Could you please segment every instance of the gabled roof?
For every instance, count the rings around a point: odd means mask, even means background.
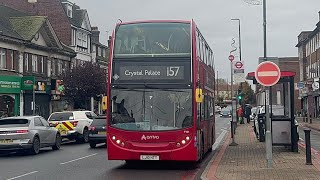
[[[2,39],[18,41],[21,43],[27,42],[29,47],[30,46],[47,49],[52,48],[54,49],[50,49],[64,54],[67,54],[73,57],[76,56],[75,52],[71,49],[61,43],[55,33],[47,17],[43,16],[30,16],[30,14],[24,13],[8,7],[6,6],[0,5],[0,36]],[[46,39],[47,46],[40,46],[32,42],[38,32]]]
[[[42,16],[25,16],[21,17],[10,17],[9,20],[11,24],[13,30],[20,35],[23,39],[27,41],[31,41],[38,32],[45,22],[46,21],[46,17]]]
[[[12,30],[12,26],[9,20],[9,17],[18,17],[28,15],[25,13],[23,13],[8,7],[1,5],[0,6],[0,29],[1,35],[7,36],[19,39],[22,39],[22,37],[16,32]]]

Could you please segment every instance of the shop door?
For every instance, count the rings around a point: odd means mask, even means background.
[[[14,98],[8,95],[0,95],[0,118],[5,117],[9,117],[14,116],[14,100],[15,102]]]

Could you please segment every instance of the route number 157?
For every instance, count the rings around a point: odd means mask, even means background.
[[[172,76],[170,77],[177,76],[179,71],[180,67],[176,66],[177,67],[167,67],[167,76]]]

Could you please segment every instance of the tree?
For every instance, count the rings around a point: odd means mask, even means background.
[[[219,84],[227,84],[227,83],[226,79],[220,78],[216,80],[216,83]]]
[[[80,108],[81,109],[89,109],[89,103],[91,97],[96,97],[102,94],[106,94],[106,75],[105,70],[98,65],[91,62],[85,62],[84,64],[75,67],[66,72],[63,77],[63,83],[65,88],[64,92],[67,97],[70,101],[74,103],[74,108],[76,109]]]
[[[242,91],[242,104],[254,104],[255,102],[255,98],[254,91],[252,89],[250,84],[246,81],[247,82],[243,82],[239,87],[241,93]]]

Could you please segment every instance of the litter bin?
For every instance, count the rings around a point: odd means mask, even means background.
[[[265,131],[266,123],[265,125],[266,121],[266,117],[265,114],[258,114],[258,119],[259,131],[258,135],[260,143],[261,142],[265,142]]]

